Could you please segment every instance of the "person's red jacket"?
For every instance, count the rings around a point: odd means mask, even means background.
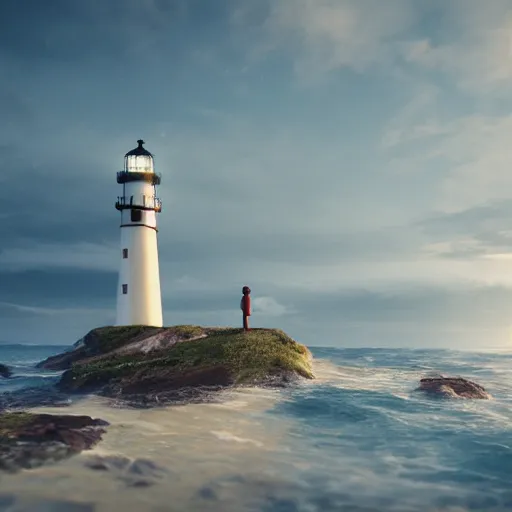
[[[251,299],[249,295],[245,295],[242,297],[241,304],[241,308],[245,316],[251,316]]]

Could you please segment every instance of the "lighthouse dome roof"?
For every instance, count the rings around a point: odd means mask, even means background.
[[[134,156],[142,156],[153,157],[153,155],[143,147],[144,141],[145,140],[140,139],[136,142],[138,143],[138,147],[126,153],[125,157]]]

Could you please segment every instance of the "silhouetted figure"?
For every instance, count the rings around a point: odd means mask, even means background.
[[[240,305],[243,315],[243,327],[244,331],[250,331],[248,317],[251,316],[251,300],[250,295],[251,291],[248,286],[244,286],[242,292],[243,294]]]

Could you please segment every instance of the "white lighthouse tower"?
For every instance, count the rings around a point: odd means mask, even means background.
[[[143,147],[144,141],[138,140],[138,147],[127,153],[124,159],[124,170],[117,173],[117,182],[123,186],[122,196],[118,197],[115,206],[121,213],[121,258],[117,297],[117,316],[116,325],[144,325],[161,327],[163,323],[158,255],[156,214],[161,211],[161,203],[156,194],[156,187],[161,181],[160,175],[155,173],[153,155]]]

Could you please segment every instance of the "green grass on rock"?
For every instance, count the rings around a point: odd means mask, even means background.
[[[21,412],[5,412],[0,414],[0,437],[8,437],[12,434],[18,431],[22,427],[30,425],[34,420],[34,415],[29,413]]]

